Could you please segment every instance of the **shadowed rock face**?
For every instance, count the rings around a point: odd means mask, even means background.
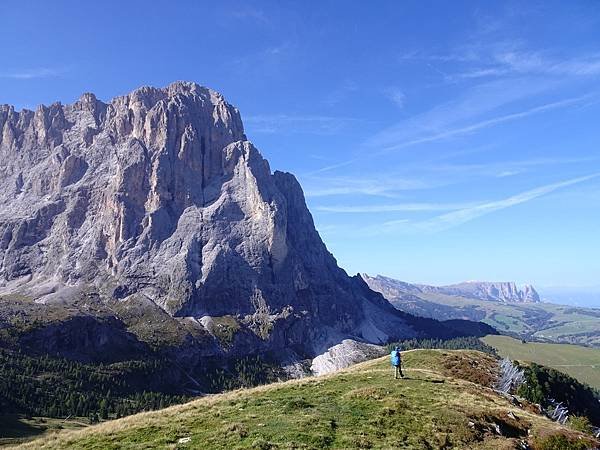
[[[0,295],[27,295],[48,306],[70,302],[91,291],[99,301],[151,302],[175,318],[189,317],[197,327],[204,327],[210,317],[233,315],[243,329],[252,332],[266,349],[295,345],[312,354],[350,337],[376,343],[426,333],[411,317],[395,311],[380,295],[370,291],[360,277],[351,278],[339,268],[316,231],[299,185],[291,174],[270,171],[268,163],[246,138],[239,112],[218,93],[192,83],[177,82],[163,89],[145,87],[104,104],[89,93],[72,105],[40,106],[37,111],[16,112],[11,106],[0,106]],[[234,341],[231,348],[256,345]]]

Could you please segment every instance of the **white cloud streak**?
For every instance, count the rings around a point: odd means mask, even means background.
[[[525,203],[558,190],[599,177],[600,173],[589,175],[576,178],[543,186],[517,194],[501,200],[483,203],[475,206],[462,209],[438,216],[432,219],[422,222],[416,224],[416,227],[425,231],[433,232],[442,231],[465,223],[490,213],[514,206]]]
[[[457,136],[473,133],[482,129],[492,127],[507,122],[512,121],[556,109],[558,109],[580,103],[585,100],[591,98],[594,94],[587,94],[582,96],[571,98],[545,104],[519,112],[499,116],[473,123],[468,125],[449,128],[429,135],[397,143],[383,148],[377,153],[383,153],[419,144],[433,142],[443,140]]]
[[[600,55],[596,54],[562,60],[545,56],[541,53],[515,50],[493,52],[491,60],[481,57],[477,62],[485,66],[480,65],[459,73],[449,75],[449,79],[472,78],[478,78],[494,76],[535,75],[570,77],[584,77],[600,75]]]
[[[351,195],[362,195],[388,197],[392,198],[397,197],[400,191],[427,189],[438,185],[437,181],[434,185],[431,181],[424,181],[416,179],[390,175],[390,176],[376,178],[334,177],[328,177],[322,178],[307,176],[302,179],[306,197],[317,197]]]
[[[396,198],[400,196],[401,191],[422,190],[452,185],[461,182],[483,178],[502,178],[516,176],[545,166],[566,165],[579,165],[600,162],[600,156],[572,157],[561,158],[557,157],[544,157],[521,160],[480,163],[468,163],[460,164],[444,163],[443,161],[454,156],[466,155],[480,151],[481,149],[446,154],[428,161],[422,161],[403,165],[403,172],[398,172],[375,178],[362,176],[350,177],[334,177],[320,176],[314,173],[304,175],[302,182],[305,187],[307,197],[312,197],[370,195],[391,198]],[[338,205],[325,207],[317,206],[316,210],[334,212],[345,212],[341,209],[347,209],[349,213],[354,209],[361,210],[365,208],[361,205]],[[339,208],[339,211],[334,211],[333,208]],[[395,206],[389,205],[390,209]]]
[[[546,166],[559,165],[592,163],[600,161],[600,156],[585,156],[587,157],[555,158],[547,157],[522,160],[493,162],[485,163],[447,164],[423,164],[417,167],[412,167],[412,170],[418,170],[428,173],[434,173],[438,176],[441,175],[457,177],[463,180],[467,177],[495,177],[500,178],[520,174],[535,168]]]
[[[339,213],[376,213],[399,212],[413,212],[436,211],[447,211],[473,207],[477,204],[471,203],[401,203],[397,204],[377,205],[367,205],[355,206],[345,205],[323,206],[317,206],[312,209],[322,212]]]
[[[542,186],[499,200],[468,204],[462,206],[455,204],[459,209],[425,220],[417,221],[406,218],[395,219],[373,224],[363,227],[355,228],[348,224],[332,225],[323,225],[322,230],[325,234],[332,233],[339,237],[343,235],[352,236],[378,236],[391,233],[419,234],[424,233],[428,234],[441,232],[459,226],[483,216],[518,205],[526,203],[559,190],[588,181],[599,178],[600,172],[589,175],[575,178]],[[424,209],[418,209],[418,204],[414,204],[415,208],[411,211],[409,203],[407,208],[401,210],[405,212],[420,211],[426,211],[426,205],[431,205],[430,211],[434,211],[437,204],[422,204]],[[440,209],[445,206],[451,207],[452,204],[439,204]],[[369,211],[365,208],[363,212],[378,212],[374,210]],[[357,207],[356,211],[342,211],[345,212],[359,212]]]
[[[261,115],[249,116],[244,119],[244,123],[249,130],[254,133],[299,133],[320,134],[324,135],[337,133],[360,121],[358,119],[343,117],[313,115],[305,116],[297,116],[282,114],[277,114],[273,115]]]
[[[254,21],[264,25],[266,24],[270,24],[270,21],[265,12],[261,10],[248,8],[249,9],[238,9],[231,12],[230,15],[232,18],[244,21]]]
[[[600,75],[600,53],[589,52],[575,56],[564,57],[548,51],[538,51],[527,48],[524,42],[498,39],[490,39],[473,38],[474,44],[464,45],[453,49],[445,54],[432,54],[422,51],[415,51],[401,56],[400,60],[407,61],[421,62],[431,67],[432,62],[440,64],[445,68],[447,64],[452,64],[446,71],[435,68],[446,81],[494,77],[535,76],[566,77],[587,77]]]
[[[509,83],[497,82],[481,84],[472,89],[459,100],[440,105],[426,112],[379,132],[365,143],[361,156],[355,156],[344,161],[322,167],[309,173],[313,175],[330,171],[351,165],[361,160],[366,148],[370,157],[376,156],[423,144],[438,142],[474,133],[486,129],[532,116],[581,104],[589,100],[597,101],[598,96],[596,92],[547,103],[524,110],[475,121],[476,118],[506,105],[543,92],[557,85],[553,82],[543,82],[539,80],[513,80]]]
[[[64,69],[60,69],[44,67],[38,67],[40,68],[24,69],[4,72],[0,72],[0,78],[22,80],[26,80],[42,78],[47,78],[56,77],[60,76],[67,71]]]

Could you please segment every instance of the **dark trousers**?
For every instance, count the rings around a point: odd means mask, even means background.
[[[395,379],[398,379],[398,376],[404,377],[402,370],[400,365],[396,366],[394,366],[395,370]]]

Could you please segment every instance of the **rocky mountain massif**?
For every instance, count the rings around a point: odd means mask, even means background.
[[[340,268],[317,234],[300,186],[292,174],[269,170],[269,164],[246,137],[239,112],[216,92],[193,83],[177,82],[163,89],[145,87],[106,103],[87,93],[72,105],[41,106],[34,112],[0,105],[0,338],[4,344],[42,353],[48,352],[84,361],[117,360],[159,350],[173,357],[178,367],[193,368],[227,357],[270,352],[283,364],[311,358],[348,339],[375,344],[412,336],[451,336],[458,333],[452,327],[397,311],[358,276],[350,277]]]

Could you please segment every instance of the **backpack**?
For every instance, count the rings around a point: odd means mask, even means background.
[[[399,366],[400,364],[400,352],[395,350],[393,350],[390,355],[391,363],[394,366]]]

